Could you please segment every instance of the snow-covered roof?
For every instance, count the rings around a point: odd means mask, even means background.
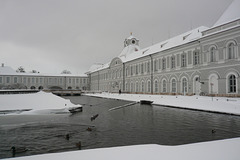
[[[137,45],[129,45],[125,47],[124,48],[118,57],[126,57],[130,54],[132,53],[140,50],[140,47]]]
[[[161,42],[154,45],[140,50],[139,46],[135,45],[130,45],[125,47],[118,57],[119,58],[121,59],[123,63],[130,61],[153,54],[159,52],[178,46],[185,44],[198,39],[202,37],[202,32],[210,28],[203,26],[197,28],[182,34],[169,39]],[[93,70],[90,69],[88,73],[93,72],[95,72],[106,68],[109,67],[110,62],[108,63],[103,65]]]
[[[1,66],[0,69],[0,75],[7,74],[16,74],[16,71],[15,70],[8,66]]]
[[[227,23],[231,22],[232,21],[236,20],[240,18],[240,0],[234,0],[228,7],[224,12],[220,18],[218,20],[213,26],[214,27]]]
[[[119,57],[122,61],[123,63],[139,58],[149,55],[166,50],[171,48],[185,44],[197,39],[201,38],[202,34],[201,32],[209,28],[202,26],[197,28],[182,34],[174,37],[170,39],[163,41],[152,46],[142,49],[138,51],[133,52],[124,57],[124,56]]]
[[[91,66],[88,72],[86,72],[86,74],[98,71],[104,69],[108,68],[110,66],[110,62],[107,62],[109,63],[99,65],[97,64],[98,65],[95,64]]]
[[[46,76],[51,77],[51,76],[60,77],[85,77],[88,75],[82,74],[58,74],[42,73],[34,73],[20,72],[16,72],[15,70],[8,66],[1,66],[0,69],[0,76],[3,75],[7,75],[12,76],[16,75],[17,76],[44,76],[42,77]]]

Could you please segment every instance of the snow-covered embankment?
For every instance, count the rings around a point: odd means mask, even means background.
[[[55,95],[51,93],[48,93],[41,91],[36,93],[22,94],[8,94],[0,95],[0,110],[3,114],[6,110],[7,111],[17,111],[13,113],[26,114],[39,114],[60,113],[65,113],[63,112],[69,113],[68,108],[78,107],[82,105],[76,105],[70,102],[70,100],[65,99]],[[26,110],[23,113],[22,110]],[[7,113],[9,113],[9,112],[5,112]]]
[[[235,139],[219,140],[220,141],[207,142],[191,144],[175,146],[165,146],[153,144],[145,145],[125,146],[121,147],[103,148],[78,151],[46,154],[33,156],[19,157],[15,159],[22,160],[64,160],[68,159],[73,160],[106,160],[110,159],[119,160],[159,160],[163,159],[168,160],[224,160],[239,160],[240,154],[239,150],[240,146],[240,138],[233,138]]]
[[[146,100],[153,101],[153,105],[160,105],[179,108],[204,111],[210,112],[223,113],[236,115],[240,115],[240,98],[215,97],[199,96],[184,96],[156,95],[132,94],[124,94],[104,93],[98,93],[94,94],[87,94],[88,96],[92,96],[106,98],[118,99],[131,101],[135,101]]]

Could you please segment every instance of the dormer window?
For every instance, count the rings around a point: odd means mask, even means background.
[[[132,40],[132,44],[135,44],[136,43],[135,40]]]
[[[161,46],[161,48],[165,46],[168,42],[164,42],[166,43],[161,44],[160,48]]]
[[[185,40],[191,33],[190,34],[183,36],[183,40]]]

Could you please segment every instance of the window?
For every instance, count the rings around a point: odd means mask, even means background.
[[[131,75],[133,75],[133,66],[131,66]]]
[[[186,54],[184,52],[181,56],[181,67],[186,67]]]
[[[32,83],[35,83],[35,78],[32,78]]]
[[[23,83],[27,84],[26,83],[26,77],[23,78]]]
[[[71,78],[69,78],[69,83],[71,83]]]
[[[144,92],[144,82],[142,80],[142,92]]]
[[[199,53],[200,52],[196,51],[194,53],[194,65],[198,65],[199,63]]]
[[[138,82],[136,82],[136,92],[138,92]]]
[[[6,83],[10,83],[10,77],[6,77]]]
[[[4,78],[0,77],[0,83],[3,83],[3,80],[2,79]]]
[[[57,84],[57,78],[55,78],[54,83]],[[74,79],[73,80],[74,82]]]
[[[154,60],[154,71],[157,71],[157,60]]]
[[[52,78],[49,78],[49,83],[52,83]]]
[[[133,88],[133,82],[131,82],[131,91],[132,93],[134,89]]]
[[[136,76],[138,73],[138,65],[136,65]]]
[[[14,83],[17,83],[18,81],[17,77],[14,77]]]
[[[143,75],[144,71],[144,64],[142,62],[141,67],[141,72]]]
[[[79,79],[76,79],[76,83],[79,83]]]
[[[176,80],[174,79],[172,79],[172,93],[176,93]]]
[[[161,69],[161,59],[159,59],[159,63],[158,66],[159,64],[159,69]]]
[[[150,70],[150,62],[147,62],[147,71],[149,74]]]
[[[83,83],[86,83],[86,79],[83,79]]]
[[[172,56],[171,59],[171,68],[175,68],[175,56]]]
[[[152,82],[148,81],[148,92],[152,91],[151,90],[151,83]]]
[[[162,83],[162,92],[165,93],[166,93],[166,89],[167,91],[166,86],[167,88],[166,80],[163,80]]]
[[[36,83],[38,83],[38,78],[36,78]]]
[[[227,92],[232,93],[236,93],[236,76],[234,75],[230,75],[228,81],[228,85],[229,85],[228,89],[229,91]]]
[[[162,70],[166,69],[166,59],[164,57],[162,60]]]
[[[155,93],[159,92],[158,91],[158,81],[156,79],[154,83],[155,85]]]
[[[231,42],[228,46],[228,59],[234,59],[235,58],[234,53],[234,44],[232,43]]]
[[[128,86],[126,82],[125,87],[125,91],[127,91],[128,90]]]
[[[186,78],[183,78],[182,81],[182,91],[185,95],[187,92],[187,82]]]
[[[216,61],[215,54],[215,48],[213,46],[210,50],[210,62],[215,62]]]

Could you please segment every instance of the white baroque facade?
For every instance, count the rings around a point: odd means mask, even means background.
[[[86,90],[88,87],[88,78],[86,75],[82,75],[62,74],[50,74],[30,73],[18,73],[11,68],[11,67],[6,66],[5,67],[3,63],[0,69],[0,89],[69,89]]]
[[[196,95],[233,96],[240,96],[240,12],[238,6],[240,6],[239,0],[231,2],[232,3],[213,27],[209,28],[205,27],[200,27],[144,49],[139,49],[139,40],[132,35],[124,41],[124,48],[120,55],[107,64],[95,66],[87,72],[89,78],[90,90],[95,91],[117,92],[121,89],[122,92],[131,93],[156,94],[167,94]],[[236,10],[235,14],[229,16],[229,12],[234,13],[233,10]]]

